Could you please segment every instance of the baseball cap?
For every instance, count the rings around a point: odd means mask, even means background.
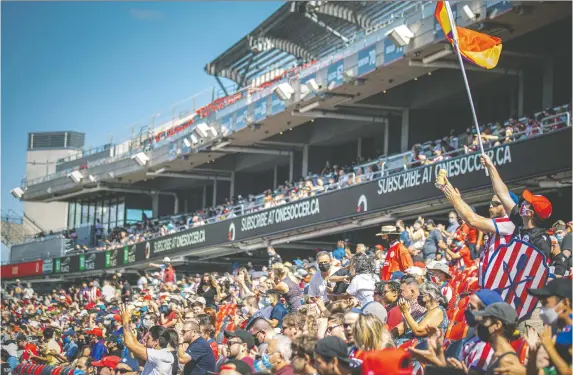
[[[120,362],[121,363],[128,365],[133,371],[139,372],[139,365],[136,359],[132,357],[128,356],[127,357],[123,357]]]
[[[341,339],[335,336],[329,336],[320,340],[316,343],[314,351],[324,357],[332,358],[336,357],[340,361],[350,365],[351,361],[348,354],[348,348],[345,342]]]
[[[503,302],[505,302],[504,301],[500,294],[492,290],[486,289],[481,289],[474,294],[482,301],[485,306],[488,306],[494,303]]]
[[[115,369],[117,365],[121,360],[122,359],[116,356],[107,356],[105,357],[104,357],[99,361],[92,362],[92,365],[96,367],[108,367],[114,369]]]
[[[514,308],[510,305],[505,302],[498,302],[487,306],[484,310],[476,311],[473,312],[474,316],[479,317],[485,317],[494,318],[499,320],[505,323],[511,324],[515,324],[517,321],[517,314]]]
[[[534,296],[539,297],[543,297],[556,296],[562,298],[572,298],[573,293],[573,289],[571,284],[571,280],[564,278],[560,278],[558,279],[554,279],[548,282],[543,288],[535,289],[529,289],[528,293]]]
[[[221,365],[221,369],[222,371],[225,367],[230,365],[234,365],[235,369],[235,371],[242,375],[249,375],[253,373],[250,366],[245,362],[242,360],[232,359],[227,361]]]
[[[206,305],[206,299],[203,297],[199,297],[195,300],[198,302],[204,305]]]
[[[423,276],[423,271],[420,267],[412,266],[410,267],[408,267],[405,271],[406,274],[409,274],[419,276]]]
[[[541,195],[534,195],[528,190],[524,190],[522,195],[525,201],[526,201],[532,205],[534,211],[537,216],[542,219],[546,219],[550,217],[552,213],[552,206],[550,201],[545,197]]]
[[[412,374],[413,366],[410,353],[403,349],[388,348],[386,349],[367,352],[362,357],[361,375],[381,375],[385,374],[402,375],[408,375]]]
[[[224,334],[226,338],[236,337],[241,339],[242,343],[243,343],[247,344],[248,350],[252,349],[255,345],[255,341],[253,335],[252,335],[246,331],[241,329],[238,329],[234,331],[224,330]]]
[[[170,263],[171,261],[169,257],[164,257],[163,260],[164,263]]]
[[[94,335],[98,337],[103,337],[103,332],[101,328],[93,328],[92,330],[86,331],[86,334],[90,335]]]
[[[425,226],[430,225],[435,226],[435,223],[433,219],[430,219],[426,220],[424,224]]]

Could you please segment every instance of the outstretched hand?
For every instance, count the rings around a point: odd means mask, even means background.
[[[457,188],[453,187],[449,181],[448,181],[444,187],[442,191],[443,191],[446,197],[449,201],[453,201],[453,200],[461,197],[461,194]]]
[[[436,327],[430,326],[429,325],[428,330],[429,331],[427,344],[429,349],[425,350],[414,348],[408,348],[412,355],[419,361],[432,364],[438,367],[446,367],[447,365],[443,350],[443,338],[442,331]]]

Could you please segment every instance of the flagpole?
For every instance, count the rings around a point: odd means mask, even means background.
[[[454,51],[457,56],[464,82],[470,105],[477,134],[478,138],[479,146],[482,154],[485,154],[479,126],[471,92],[467,77],[464,66],[462,57],[459,48],[455,22],[453,18],[453,14],[450,7],[449,1],[444,1],[444,3],[452,29],[453,37],[453,47]]]

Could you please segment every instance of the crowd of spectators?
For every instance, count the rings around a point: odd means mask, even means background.
[[[96,239],[94,248],[78,244],[72,247],[70,252],[87,252],[91,250],[109,250],[133,244],[191,228],[198,227],[216,221],[220,221],[313,196],[326,192],[370,181],[398,170],[436,163],[466,153],[479,151],[476,128],[468,128],[465,133],[456,135],[456,131],[452,129],[449,135],[440,139],[413,146],[412,150],[398,167],[388,165],[388,159],[385,155],[369,161],[359,157],[347,166],[332,165],[327,161],[320,173],[303,177],[297,182],[286,181],[273,190],[269,189],[260,195],[238,196],[227,200],[222,204],[189,214],[180,214],[165,218],[151,219],[145,217],[141,222],[129,224],[116,228],[110,228],[106,233],[101,224],[96,223]],[[503,123],[488,123],[480,126],[485,149],[533,136],[568,126],[566,113],[570,113],[570,105],[549,108],[534,115],[521,118],[513,117]],[[77,240],[76,228],[62,232],[60,235],[73,241]],[[418,239],[417,246],[421,243]]]
[[[258,373],[285,375],[347,375],[358,373],[365,375],[437,373],[460,374],[570,374],[573,349],[571,259],[573,223],[560,220],[547,229],[542,226],[553,214],[549,199],[524,190],[522,200],[508,190],[494,165],[485,154],[481,161],[488,170],[494,192],[489,209],[489,219],[476,214],[447,180],[442,190],[453,209],[445,225],[420,217],[410,226],[401,221],[381,227],[377,246],[370,248],[359,242],[355,247],[339,240],[334,249],[322,250],[312,258],[284,260],[273,248],[268,248],[268,265],[256,270],[250,263],[235,265],[225,273],[186,274],[184,268],[176,271],[167,256],[161,264],[150,263],[134,282],[127,275],[113,274],[42,294],[18,281],[1,291],[1,374],[98,374],[247,375]],[[548,258],[549,281],[524,292],[535,298],[530,315],[518,315],[516,299],[504,302],[512,294],[484,287],[483,272],[492,253],[513,239],[529,242]],[[499,268],[494,278],[511,271]]]

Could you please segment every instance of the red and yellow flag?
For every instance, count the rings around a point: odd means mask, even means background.
[[[463,58],[474,64],[487,69],[492,69],[497,65],[502,48],[501,39],[493,36],[456,26],[451,11],[444,1],[438,1],[435,11],[435,17],[442,28],[446,37],[450,43],[457,41],[460,53]]]

